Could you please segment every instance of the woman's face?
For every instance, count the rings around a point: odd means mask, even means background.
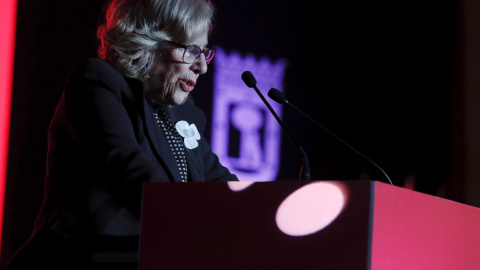
[[[166,106],[173,106],[183,104],[187,99],[189,93],[193,90],[199,76],[207,72],[207,66],[204,54],[201,54],[197,61],[191,64],[184,63],[182,59],[185,48],[173,46],[160,49],[160,63],[157,67],[156,72],[145,82],[147,87],[146,96],[149,99],[159,104]],[[197,39],[192,43],[187,45],[196,45],[202,49],[206,47],[208,43],[208,35],[206,31],[202,36]]]

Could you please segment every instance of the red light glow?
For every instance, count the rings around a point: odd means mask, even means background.
[[[0,65],[0,127],[0,242],[1,240],[1,234],[3,225],[4,199],[6,183],[6,173],[8,153],[9,128],[10,124],[11,94],[13,75],[14,51],[15,38],[16,16],[17,0],[4,0],[0,10],[0,41]]]

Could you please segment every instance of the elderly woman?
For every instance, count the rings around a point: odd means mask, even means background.
[[[91,254],[97,252],[122,251],[137,251],[142,188],[143,182],[205,182],[239,180],[221,165],[202,134],[205,127],[205,115],[194,105],[190,92],[194,90],[198,77],[207,72],[208,65],[214,56],[216,50],[208,48],[208,38],[212,25],[214,9],[209,0],[114,0],[107,6],[105,24],[99,27],[98,34],[100,45],[98,52],[100,58],[92,58],[80,63],[72,70],[50,125],[48,137],[49,144],[44,201],[36,222],[34,234],[10,265],[10,269],[28,269],[23,263],[32,262],[36,269],[46,269],[57,263],[67,269],[85,268],[90,262]]]

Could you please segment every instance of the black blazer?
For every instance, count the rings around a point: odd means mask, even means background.
[[[138,235],[142,188],[143,182],[180,182],[180,176],[177,165],[171,150],[162,132],[156,124],[150,107],[145,98],[142,83],[137,80],[125,78],[107,62],[96,58],[91,58],[80,63],[72,70],[50,125],[48,135],[47,175],[45,181],[45,193],[43,205],[35,225],[36,230],[46,225],[58,232],[71,236],[88,234],[127,235]],[[195,124],[202,137],[197,148],[187,150],[187,161],[190,180],[194,182],[229,181],[239,179],[219,163],[218,159],[203,136],[206,121],[203,112],[193,104],[193,100],[190,96],[186,103],[166,110],[174,124],[178,121],[183,120]]]

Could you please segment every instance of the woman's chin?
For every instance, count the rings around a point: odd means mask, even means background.
[[[183,104],[187,101],[188,95],[190,93],[186,92],[182,91],[183,92],[177,93],[172,97],[172,104],[176,105],[180,105]]]
[[[187,101],[189,93],[190,92],[182,91],[177,91],[174,95],[158,96],[147,95],[147,99],[153,100],[156,103],[161,105],[170,107],[183,104]]]

